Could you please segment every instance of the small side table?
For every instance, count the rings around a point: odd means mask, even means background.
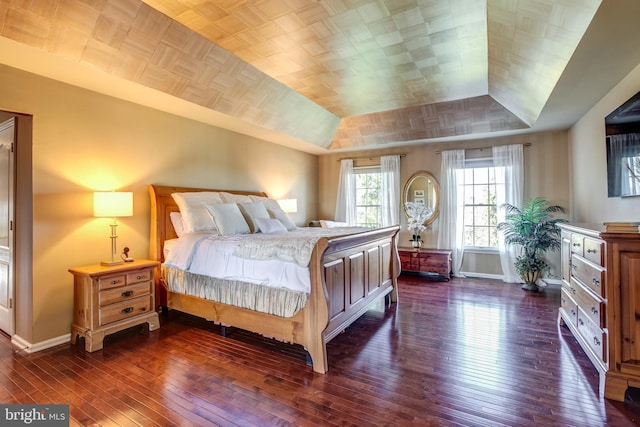
[[[102,349],[104,336],[144,323],[148,323],[150,332],[160,327],[158,315],[154,310],[155,302],[154,269],[160,264],[156,261],[144,260],[137,260],[114,266],[93,265],[68,269],[74,276],[74,315],[71,330],[71,343],[75,344],[78,337],[84,337],[86,351],[91,352]]]
[[[403,273],[409,272],[409,273],[430,275],[445,280],[450,281],[452,251],[444,249],[416,249],[403,247],[399,247],[398,252],[401,263],[401,268]]]

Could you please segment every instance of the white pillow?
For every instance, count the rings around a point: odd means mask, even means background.
[[[259,227],[256,225],[255,220],[259,218],[270,218],[269,214],[264,206],[264,204],[260,202],[256,202],[254,203],[239,203],[238,205],[244,217],[250,228],[252,233],[256,233],[259,231]]]
[[[282,209],[273,209],[267,208],[268,211],[271,217],[277,219],[285,226],[287,230],[293,230],[298,228]]]
[[[286,227],[282,224],[279,220],[270,218],[256,218],[256,224],[261,232],[265,234],[271,234],[286,233],[287,231]]]
[[[252,202],[251,198],[247,195],[234,194],[226,192],[220,192],[220,195],[224,203],[250,203]]]
[[[349,225],[345,222],[341,222],[326,220],[320,220],[320,223],[321,227],[325,228],[329,228],[344,227]]]
[[[250,233],[249,227],[236,203],[230,203],[228,204],[218,204],[212,205],[204,204],[205,209],[210,213],[212,219],[215,224],[220,235],[245,234]]]
[[[223,203],[218,192],[186,192],[184,193],[172,193],[172,196],[179,208],[182,216],[184,227],[184,233],[190,233],[200,231],[215,231],[216,228],[211,216],[204,207],[203,203],[211,205]]]
[[[280,205],[279,204],[276,200],[261,196],[249,195],[250,199],[255,202],[262,202],[267,209],[281,209]]]
[[[184,233],[184,223],[181,212],[171,212],[170,215],[170,220],[173,226],[175,232],[178,237],[182,236]]]

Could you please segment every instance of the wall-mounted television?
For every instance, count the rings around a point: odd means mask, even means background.
[[[608,197],[624,197],[640,195],[640,92],[637,93],[605,118],[606,136],[607,169]]]

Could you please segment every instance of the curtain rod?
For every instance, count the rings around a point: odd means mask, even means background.
[[[407,154],[384,154],[386,155],[375,156],[377,155],[369,156],[350,157],[340,158],[336,160],[339,162],[343,160],[374,160],[378,159],[383,156],[390,156],[397,155],[402,158],[402,157],[406,157]]]
[[[478,150],[491,149],[494,147],[490,146],[485,146],[487,147],[470,148],[464,149],[467,150]],[[525,147],[531,146],[533,144],[531,143],[523,143],[522,145]],[[441,154],[442,151],[436,151],[435,154]]]

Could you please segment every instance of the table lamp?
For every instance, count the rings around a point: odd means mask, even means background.
[[[116,219],[119,217],[129,217],[133,215],[133,192],[94,192],[94,217],[109,217],[114,219],[110,225],[111,229],[111,261],[102,261],[100,265],[109,266],[122,264],[123,262],[120,258],[116,258],[116,242],[117,236],[116,232],[117,224]]]

